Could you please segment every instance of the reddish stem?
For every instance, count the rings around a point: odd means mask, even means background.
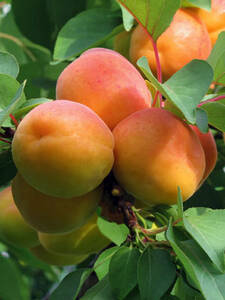
[[[157,77],[158,80],[161,84],[162,82],[162,71],[159,56],[158,47],[157,49],[157,44],[154,40],[150,34],[147,29],[139,20],[127,6],[123,3],[122,4],[120,0],[119,2],[120,4],[127,9],[127,10],[143,28],[149,37],[152,43],[153,48],[155,56],[156,61]],[[157,95],[157,92],[152,106],[154,107],[154,103],[156,103],[158,95],[160,98],[160,107],[162,107],[162,96],[160,92],[159,91]]]
[[[152,105],[154,108],[156,104],[157,103],[157,99],[159,95],[159,91],[157,91],[154,98]],[[160,104],[160,106],[161,106],[161,105]]]
[[[153,40],[152,36],[148,33],[147,28],[146,30],[151,40],[154,51],[156,62],[157,74],[157,78],[160,83],[162,83],[162,73],[161,66],[160,62],[158,49],[157,47],[157,43]]]
[[[15,117],[11,114],[9,115],[12,121],[17,128],[19,124]]]
[[[205,104],[207,103],[214,102],[219,101],[217,100],[225,99],[225,95],[223,95],[213,98],[207,100],[202,102],[197,106],[200,107]]]
[[[11,144],[11,142],[2,138],[0,138],[0,141],[2,141],[6,143]]]

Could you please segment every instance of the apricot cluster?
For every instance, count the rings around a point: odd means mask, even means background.
[[[161,63],[163,79],[166,80],[185,65],[194,59],[207,59],[218,37],[219,33],[225,30],[225,0],[212,0],[212,7],[210,12],[200,8],[187,8],[179,9],[174,16],[172,22],[165,32],[161,35],[157,41],[157,46]],[[147,57],[151,70],[155,75],[157,72],[155,55],[152,43],[147,33],[141,25],[138,25],[132,32],[124,32],[120,34],[115,38],[114,49],[129,59],[130,59],[133,64],[136,64],[137,60],[143,56]]]
[[[21,229],[20,235],[25,237],[23,246],[31,248],[34,255],[47,262],[60,265],[78,263],[93,253],[99,252],[111,242],[100,233],[97,224],[96,209],[103,197],[107,178],[113,174],[121,188],[140,202],[148,206],[159,204],[174,204],[177,200],[177,190],[179,186],[185,202],[199,187],[215,166],[217,154],[215,142],[211,133],[203,134],[196,128],[192,128],[181,119],[162,108],[151,107],[151,96],[145,81],[133,65],[121,55],[114,51],[101,48],[96,48],[87,51],[65,68],[58,80],[56,92],[57,100],[40,105],[28,113],[20,123],[13,138],[12,153],[18,172],[12,183],[12,193],[8,190],[10,200],[16,212]],[[0,222],[4,225],[7,219],[10,224],[8,209],[3,208]],[[16,244],[17,234],[15,233],[15,242],[2,230],[2,235],[10,242]],[[0,204],[5,207],[3,199],[5,194],[0,194]],[[18,222],[16,217],[13,222]]]

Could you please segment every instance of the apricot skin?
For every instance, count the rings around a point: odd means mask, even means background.
[[[210,131],[207,133],[203,133],[195,126],[191,126],[192,130],[194,130],[199,139],[205,154],[206,164],[205,171],[201,182],[203,182],[210,174],[213,170],[216,164],[217,158],[217,149],[215,141],[213,136],[211,132]]]
[[[212,44],[213,45],[215,44],[218,37],[219,33],[225,30],[225,1],[223,0],[212,0],[211,5],[211,11],[209,11],[202,9],[196,9],[194,10],[198,13],[197,14],[206,25],[207,29],[209,33]]]
[[[19,172],[30,185],[41,192],[48,195],[57,197],[68,198],[84,195],[97,187],[109,173],[112,167],[114,159],[113,154],[114,141],[112,133],[102,120],[91,110],[82,104],[61,100],[39,105],[26,115],[19,125],[14,136],[12,144],[12,149],[13,159]]]
[[[166,80],[185,65],[194,59],[207,59],[211,50],[211,42],[205,24],[189,9],[181,9],[176,12],[172,22],[165,32],[161,35],[157,41],[157,45],[162,69],[163,78]],[[130,47],[130,58],[132,63],[136,64],[137,60],[143,56],[147,57],[151,69],[154,74],[156,74],[156,67],[155,56],[150,38],[141,26],[139,24],[132,33]]]
[[[143,78],[133,65],[120,54],[112,50],[101,48],[94,48],[84,52],[81,56],[64,69],[57,81],[56,94],[56,99],[65,99],[81,103],[86,105],[95,111],[111,129],[120,121],[132,113],[139,110],[149,107],[151,103],[151,96]]]
[[[17,174],[12,183],[12,189],[16,205],[27,222],[38,231],[49,233],[63,233],[71,231],[83,225],[91,216],[94,212],[102,196],[102,186],[82,196],[65,199],[56,197],[52,197],[44,194],[35,189],[26,182],[20,174]]]
[[[83,226],[72,232],[67,234],[59,234],[61,235],[40,233],[38,234],[40,242],[44,248],[51,252],[61,254],[86,255],[97,253],[107,246],[110,242],[106,237],[102,235],[98,228],[97,223],[97,216],[95,213],[90,220],[85,224]]]
[[[29,248],[38,245],[39,243],[37,232],[28,224],[26,222],[23,218],[15,205],[13,200],[13,196],[11,191],[11,187],[9,187],[0,192],[0,233],[3,238],[8,242],[18,247]]]
[[[188,199],[196,190],[203,176],[205,169],[205,157],[203,149],[196,135],[189,126],[180,119],[164,109],[156,108],[150,108],[135,113],[119,123],[113,131],[115,139],[115,154],[114,175],[123,188],[129,193],[141,201],[149,205],[162,204],[166,204],[170,205],[176,203],[177,199],[177,191],[178,185],[181,189],[184,201]]]
[[[43,261],[48,264],[53,265],[61,266],[72,265],[78,264],[85,260],[88,257],[85,255],[78,256],[76,255],[65,255],[61,254],[51,253],[45,249],[40,245],[37,246],[30,249],[30,250],[32,254],[42,261]]]

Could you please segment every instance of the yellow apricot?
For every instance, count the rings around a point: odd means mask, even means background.
[[[21,215],[14,203],[12,194],[11,187],[9,187],[0,192],[0,233],[4,240],[18,247],[30,248],[39,244],[38,236],[36,231],[28,224],[26,222]]]
[[[149,205],[162,204],[174,204],[177,200],[177,187],[181,188],[184,201],[188,199],[196,190],[203,177],[205,170],[205,157],[203,149],[198,138],[191,128],[180,119],[171,113],[163,109],[157,108],[150,108],[135,113],[125,119],[118,124],[113,131],[115,142],[115,154],[114,175],[123,188],[129,193],[141,201]]]
[[[54,234],[38,233],[39,238],[40,242],[44,248],[51,252],[55,253],[81,255],[88,255],[93,253],[97,253],[108,245],[110,242],[99,230],[97,224],[97,216],[95,213],[90,220],[86,224],[70,233],[64,234]]]
[[[78,264],[85,260],[88,256],[86,255],[76,256],[78,255],[65,255],[61,254],[51,253],[45,249],[40,245],[37,246],[30,249],[30,250],[32,254],[42,261],[43,261],[48,264],[53,265],[61,266],[72,265]]]
[[[162,69],[163,78],[167,79],[189,62],[194,59],[207,59],[211,50],[211,42],[206,27],[197,15],[193,13],[191,9],[179,9],[174,16],[173,20],[165,32],[161,35],[157,41],[157,46]],[[141,25],[138,25],[132,34],[130,45],[130,58],[133,63],[136,64],[137,60],[143,56],[147,57],[151,69],[154,74],[156,74],[156,64],[155,55],[151,41],[148,35]]]
[[[68,198],[84,195],[97,187],[109,173],[112,167],[114,159],[113,154],[114,141],[112,133],[102,120],[90,109],[82,104],[64,100],[45,103],[40,105],[28,113],[20,123],[13,138],[12,147],[13,160],[19,172],[30,185],[41,192],[48,195],[57,197]]]
[[[101,48],[94,48],[84,52],[81,56],[64,69],[57,81],[56,94],[56,99],[65,99],[81,103],[86,105],[95,111],[111,129],[120,121],[132,113],[150,106],[151,104],[151,96],[144,80],[140,74],[134,66],[120,54],[112,50]]]
[[[49,233],[63,233],[71,231],[83,225],[89,219],[96,209],[96,208],[102,197],[102,186],[82,196],[65,199],[56,197],[52,197],[44,194],[35,189],[27,183],[18,172],[12,183],[12,189],[15,202],[22,215],[27,222],[38,231]]]

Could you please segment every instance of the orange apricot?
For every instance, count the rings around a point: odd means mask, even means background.
[[[85,260],[88,256],[86,255],[76,256],[78,255],[67,255],[52,253],[46,250],[43,246],[39,245],[37,246],[30,249],[30,250],[32,254],[42,261],[43,261],[48,264],[53,265],[61,266],[72,265],[78,264]]]
[[[176,13],[170,25],[165,32],[161,35],[157,41],[157,45],[162,69],[163,78],[167,79],[189,62],[194,59],[205,59],[209,56],[211,49],[211,42],[205,24],[193,13],[191,9],[179,9]],[[151,69],[154,74],[156,74],[156,65],[155,56],[150,38],[141,25],[138,25],[132,34],[130,45],[130,58],[133,63],[136,64],[137,60],[143,56],[147,57]]]
[[[18,208],[26,221],[38,231],[49,233],[63,233],[71,231],[83,225],[89,219],[96,209],[99,201],[100,202],[102,195],[102,186],[82,196],[65,199],[57,197],[52,197],[44,194],[35,189],[27,183],[18,172],[12,183],[12,189],[15,202]]]
[[[31,186],[43,193],[52,196],[66,198],[70,198],[83,195],[95,189],[103,180],[107,176],[111,169],[114,161],[113,152],[114,142],[112,133],[103,121],[89,108],[79,103],[63,100],[45,103],[40,105],[28,113],[20,123],[13,138],[12,147],[13,160],[19,172]]]
[[[86,224],[70,233],[64,234],[54,234],[38,233],[39,238],[40,242],[44,248],[51,252],[61,254],[86,255],[97,253],[110,244],[110,241],[102,234],[98,228],[97,223],[97,216],[95,213],[90,220]]]
[[[207,178],[214,168],[216,164],[217,158],[217,149],[214,137],[210,131],[207,133],[203,133],[195,126],[191,126],[191,127],[195,132],[197,135],[199,139],[205,154],[206,164],[205,171],[203,177],[201,181],[202,182]]]
[[[225,31],[225,1],[223,0],[212,0],[211,3],[211,11],[209,11],[202,9],[196,9],[194,10],[198,13],[197,14],[206,25],[212,44],[213,45],[214,45],[217,39],[220,32]]]
[[[197,136],[187,124],[171,113],[163,109],[157,108],[150,108],[135,113],[125,119],[118,124],[113,131],[115,142],[115,154],[114,175],[123,188],[134,197],[149,205],[162,204],[166,204],[170,205],[176,203],[177,199],[177,190],[180,186],[184,202],[196,191],[205,171],[205,157],[203,149]]]
[[[56,94],[57,99],[65,99],[81,103],[86,105],[95,111],[111,129],[120,121],[132,113],[150,106],[151,102],[151,96],[144,80],[140,74],[134,66],[120,54],[112,50],[101,48],[94,48],[84,52],[81,56],[64,69],[57,81]]]
[[[0,233],[4,240],[18,247],[29,248],[38,245],[39,243],[37,232],[28,224],[26,222],[21,215],[14,203],[12,194],[11,187],[4,189],[0,194]]]

